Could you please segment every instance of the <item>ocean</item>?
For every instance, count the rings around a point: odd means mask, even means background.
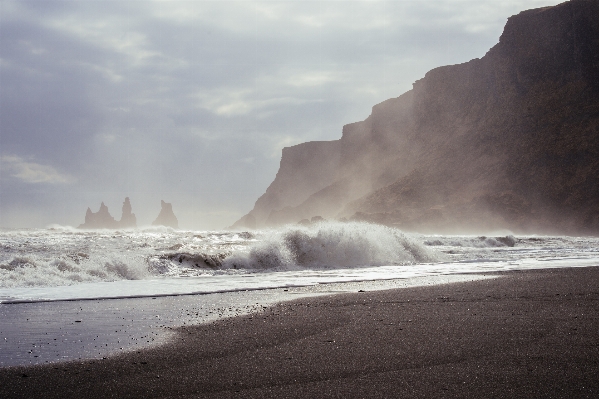
[[[493,277],[491,273],[497,271],[594,266],[599,265],[599,237],[515,236],[505,232],[484,236],[432,235],[408,234],[392,228],[364,223],[325,222],[309,226],[289,226],[278,229],[254,231],[192,231],[157,228],[111,231],[86,231],[57,225],[42,229],[0,229],[0,367],[51,363],[83,359],[103,359],[110,355],[147,348],[168,341],[179,326],[214,322],[223,318],[262,312],[275,303],[312,296],[449,283]]]
[[[89,231],[54,225],[43,229],[0,229],[0,303],[38,302],[64,300],[149,297],[231,292],[287,287],[295,287],[342,282],[384,280],[509,270],[592,266],[599,265],[599,238],[590,237],[542,236],[515,236],[504,233],[485,236],[429,235],[404,233],[394,228],[358,222],[325,222],[309,226],[288,226],[278,229],[254,231],[190,231],[165,228],[144,228],[132,230]]]

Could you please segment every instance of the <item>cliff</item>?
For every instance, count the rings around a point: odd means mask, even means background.
[[[418,231],[445,231],[509,228],[515,231],[549,231],[571,233],[599,233],[599,50],[599,2],[592,0],[573,0],[556,6],[526,11],[509,18],[499,42],[483,58],[431,70],[407,93],[374,106],[371,115],[364,121],[345,126],[340,140],[329,142],[312,142],[284,149],[279,172],[265,194],[259,198],[253,210],[233,226],[242,228],[248,219],[258,227],[294,222],[317,215],[328,217],[344,217],[378,222]]]
[[[309,142],[284,148],[282,152],[282,157],[279,170],[274,180],[263,195],[257,200],[253,210],[234,224],[231,228],[252,228],[264,226],[272,211],[287,207],[298,206],[307,199],[315,192],[325,188],[334,182],[338,177],[340,163],[339,140],[331,141]]]

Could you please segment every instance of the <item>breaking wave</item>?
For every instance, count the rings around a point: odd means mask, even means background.
[[[221,289],[292,284],[304,278],[318,276],[329,279],[364,278],[375,269],[386,275],[392,268],[394,273],[417,273],[426,269],[439,273],[481,269],[490,270],[523,267],[547,267],[552,261],[554,265],[597,265],[599,239],[590,237],[500,236],[457,236],[405,234],[394,228],[358,222],[322,222],[309,226],[289,226],[278,229],[248,232],[220,231],[193,231],[155,229],[84,231],[61,226],[51,226],[45,229],[0,229],[0,300],[37,288],[132,280],[145,280],[136,286],[150,287],[154,284],[188,284],[190,291],[209,289],[203,285],[216,284]]]
[[[207,232],[146,229],[126,231],[85,231],[54,226],[47,229],[5,232],[0,235],[0,288],[71,285],[83,283],[149,279],[159,277],[193,277],[207,275],[250,273],[265,271],[287,271],[307,269],[338,269],[387,265],[403,265],[437,261],[437,252],[412,239],[396,229],[364,223],[323,222],[309,227],[291,226],[276,230],[249,232]]]
[[[269,233],[246,251],[235,253],[223,260],[222,267],[229,269],[263,269],[291,270],[299,268],[345,268],[388,265],[403,265],[438,261],[438,255],[421,244],[396,229],[378,225],[356,222],[352,223],[324,222],[311,227],[297,226],[290,226]]]
[[[80,283],[123,280],[136,280],[151,277],[147,264],[136,259],[127,260],[122,258],[105,259],[95,259],[90,261],[87,254],[80,253],[53,258],[45,259],[36,255],[24,256],[17,256],[5,262],[0,263],[0,287],[25,287],[71,285]]]
[[[506,235],[508,236],[490,237],[483,236],[473,237],[440,237],[436,239],[423,241],[426,246],[447,246],[460,247],[483,248],[508,247],[514,247],[518,241],[513,235]]]

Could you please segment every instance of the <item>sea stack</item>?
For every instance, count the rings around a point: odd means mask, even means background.
[[[107,229],[130,228],[136,228],[136,217],[134,213],[132,213],[132,209],[129,197],[126,197],[123,204],[121,220],[117,221],[110,214],[107,206],[102,201],[99,211],[95,213],[88,207],[85,218],[85,222],[77,227],[81,229]]]
[[[102,201],[99,211],[94,214],[88,206],[87,210],[84,223],[77,227],[83,229],[114,229],[118,227],[118,222],[110,214],[106,205]]]
[[[122,207],[122,215],[119,224],[121,228],[136,228],[136,217],[134,213],[132,213],[132,209],[129,197],[126,197]]]
[[[178,229],[178,220],[175,215],[172,209],[172,204],[168,203],[161,199],[161,210],[158,216],[152,225],[159,225],[173,228]]]

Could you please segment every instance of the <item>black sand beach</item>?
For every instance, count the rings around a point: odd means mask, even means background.
[[[504,397],[597,398],[599,394],[599,267],[590,268],[549,270],[503,273],[500,278],[435,286],[304,298],[271,307],[264,312],[196,326],[180,327],[173,342],[161,346],[99,360],[0,369],[0,398],[81,398],[185,398],[189,397],[292,398],[323,397],[364,398],[412,397],[417,398]]]

